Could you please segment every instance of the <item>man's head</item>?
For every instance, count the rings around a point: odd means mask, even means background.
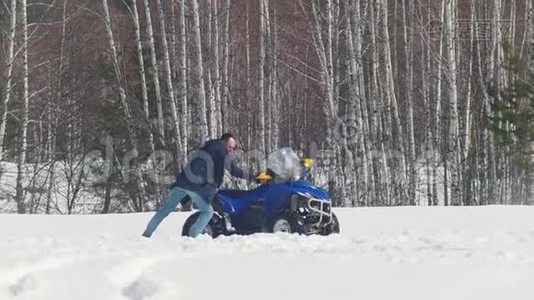
[[[235,150],[237,146],[235,139],[235,137],[230,133],[224,133],[221,137],[221,139],[224,143],[226,150],[229,153],[233,153]]]

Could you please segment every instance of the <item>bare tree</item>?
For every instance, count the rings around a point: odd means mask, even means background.
[[[444,15],[445,21],[445,42],[447,50],[447,71],[446,75],[448,83],[449,107],[449,124],[447,146],[447,152],[450,165],[450,171],[451,177],[450,181],[451,201],[452,205],[461,205],[461,179],[459,154],[460,155],[459,133],[458,96],[456,78],[457,69],[456,58],[456,41],[454,37],[454,28],[453,30],[454,19],[453,12],[455,8],[453,0],[445,0],[445,11]]]
[[[156,56],[156,50],[155,41],[152,24],[151,10],[150,5],[148,0],[144,0],[144,5],[146,21],[146,29],[148,37],[149,42],[150,54],[152,69],[152,78],[154,85],[154,89],[156,98],[157,116],[157,121],[158,125],[159,133],[162,139],[165,139],[165,129],[163,109],[162,99],[161,92],[161,88],[159,80],[159,71],[158,62]]]
[[[10,8],[12,9],[10,14],[11,18],[8,45],[7,70],[7,83],[6,88],[5,97],[2,97],[2,104],[1,109],[2,117],[0,125],[0,162],[3,158],[4,146],[3,147],[5,135],[7,119],[8,109],[8,105],[12,96],[13,91],[13,68],[15,60],[15,44],[17,17],[17,0],[12,0]]]
[[[175,139],[176,147],[176,151],[177,155],[181,155],[182,139],[180,131],[180,120],[178,116],[177,106],[176,101],[172,79],[172,72],[170,60],[169,50],[166,31],[164,10],[163,5],[161,0],[157,0],[157,6],[159,15],[160,27],[162,43],[164,58],[165,63],[164,66],[166,77],[167,88],[169,95],[170,106],[172,118],[174,126]]]
[[[132,18],[134,24],[135,32],[139,73],[141,80],[141,86],[143,106],[143,110],[147,120],[150,120],[150,109],[149,105],[147,84],[146,80],[145,63],[143,53],[143,49],[139,17],[138,9],[137,5],[137,1],[132,1],[132,6],[131,10]],[[149,130],[148,135],[149,147],[154,154],[156,150],[155,144],[154,137],[152,130]],[[155,176],[155,197],[157,202],[159,202],[160,193],[159,186],[159,176]],[[107,191],[106,191],[108,196],[110,192],[110,181],[108,177]],[[109,200],[105,206],[104,210],[106,213],[109,209]],[[153,171],[157,173],[157,168],[154,161],[152,162],[153,166]]]
[[[181,65],[180,76],[181,109],[182,113],[182,127],[183,139],[182,143],[183,151],[183,157],[186,158],[188,151],[188,146],[189,122],[190,118],[188,106],[188,102],[187,71],[187,57],[186,28],[186,24],[185,9],[186,1],[181,1],[180,6],[180,40],[181,44],[180,61]]]
[[[17,169],[16,192],[15,199],[17,203],[17,213],[25,213],[27,209],[24,197],[23,182],[26,171],[25,165],[28,152],[28,132],[29,110],[29,83],[28,78],[29,74],[28,69],[28,34],[27,11],[27,4],[26,0],[21,0],[22,22],[22,30],[23,36],[22,40],[23,80],[23,108],[21,122],[21,131],[19,153],[17,163]]]
[[[406,71],[406,91],[407,113],[407,132],[409,179],[409,202],[411,205],[415,205],[416,189],[416,180],[417,176],[416,163],[416,155],[414,130],[413,97],[414,92],[413,83],[413,64],[413,30],[414,26],[413,21],[414,13],[412,0],[407,0],[402,4],[403,10],[402,16],[403,22],[403,34]]]
[[[259,69],[259,74],[258,107],[259,105],[258,123],[259,127],[258,128],[259,151],[265,154],[266,150],[265,114],[265,69],[266,51],[265,47],[266,31],[266,17],[265,0],[259,0],[260,16],[260,32],[259,30],[260,59],[258,67]]]
[[[224,10],[224,26],[222,38],[222,53],[223,59],[222,68],[221,89],[222,87],[221,110],[221,131],[226,133],[228,126],[228,119],[229,117],[228,112],[229,90],[230,81],[229,78],[229,54],[230,42],[229,38],[230,12],[230,6],[231,0],[226,0]]]
[[[382,28],[381,33],[383,34],[384,42],[385,74],[386,83],[385,92],[385,96],[391,108],[392,120],[392,125],[396,130],[393,137],[394,143],[394,149],[398,151],[396,157],[398,160],[398,169],[395,178],[398,176],[399,185],[401,194],[396,195],[396,199],[400,199],[401,204],[406,196],[402,194],[406,181],[406,176],[407,172],[406,167],[405,151],[403,143],[403,139],[404,137],[402,124],[400,120],[400,116],[395,89],[395,85],[393,73],[393,68],[390,43],[390,39],[388,29],[388,18],[387,3],[381,0],[381,4]]]
[[[212,27],[214,31],[213,34],[213,53],[214,61],[213,68],[214,68],[213,72],[215,80],[214,85],[215,83],[214,91],[215,89],[215,115],[217,122],[216,135],[218,136],[222,134],[222,116],[221,109],[222,105],[221,92],[221,82],[222,84],[221,75],[221,59],[220,50],[221,46],[220,37],[220,29],[221,27],[220,23],[221,9],[218,3],[218,0],[214,0],[214,5],[212,6],[213,12],[213,25]]]
[[[205,90],[203,60],[201,36],[200,25],[200,9],[198,4],[198,0],[191,0],[193,8],[194,30],[194,41],[196,56],[196,65],[195,80],[196,78],[198,100],[196,102],[196,111],[194,112],[195,118],[195,125],[198,130],[196,138],[197,141],[205,141],[208,136],[208,129],[206,109],[206,97]]]
[[[125,88],[122,83],[123,78],[120,70],[119,59],[118,57],[114,39],[109,10],[108,1],[106,0],[102,0],[105,16],[105,24],[108,41],[111,52],[112,63],[115,76],[117,80],[119,95],[128,133],[128,139],[132,150],[133,156],[138,156],[138,139],[134,131],[131,111],[126,96]],[[138,179],[136,182],[140,192],[136,199],[132,199],[136,211],[143,211],[145,203],[143,198],[146,194],[141,172],[139,168],[136,169]]]

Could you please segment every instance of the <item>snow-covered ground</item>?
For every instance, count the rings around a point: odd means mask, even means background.
[[[0,215],[0,299],[60,300],[65,299],[111,299],[136,300],[159,299],[255,299],[422,299],[484,299],[534,299],[534,207],[421,207],[337,209],[343,234],[329,237],[307,237],[283,234],[224,237],[213,240],[203,237],[195,240],[178,236],[187,213],[175,213],[167,218],[151,240],[139,237],[151,214],[50,216],[38,215]]]

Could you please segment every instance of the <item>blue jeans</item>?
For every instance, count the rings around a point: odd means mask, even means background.
[[[199,217],[190,229],[189,236],[195,237],[202,233],[202,232],[208,224],[212,217],[214,212],[210,204],[205,201],[201,196],[194,192],[177,187],[173,187],[169,193],[168,197],[148,223],[146,229],[142,235],[145,237],[151,237],[153,233],[165,217],[176,208],[178,204],[188,196],[190,197],[192,201],[198,209],[200,213]]]

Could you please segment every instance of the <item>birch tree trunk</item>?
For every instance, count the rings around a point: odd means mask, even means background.
[[[181,48],[180,59],[181,65],[180,76],[180,83],[182,119],[182,129],[183,139],[182,143],[183,151],[183,158],[187,157],[188,149],[189,121],[190,119],[188,103],[188,97],[187,74],[187,47],[186,24],[186,20],[185,9],[186,1],[181,1],[180,6],[180,32]]]
[[[501,9],[501,0],[493,0],[492,19],[492,50],[493,64],[491,65],[493,78],[492,77],[493,82],[496,87],[500,87],[503,79],[502,58],[503,56],[501,48],[502,38],[500,27],[501,18],[502,14]]]
[[[326,42],[324,50],[325,54],[325,64],[327,87],[327,103],[328,107],[327,122],[330,121],[328,128],[333,124],[337,123],[339,119],[338,112],[337,97],[338,96],[336,83],[340,80],[338,78],[339,74],[334,71],[334,51],[337,45],[337,38],[338,34],[334,30],[335,19],[334,16],[336,7],[333,0],[328,0],[326,4]],[[332,150],[332,159],[333,163],[330,167],[330,178],[329,187],[333,192],[334,196],[339,198],[337,202],[339,206],[346,206],[350,200],[346,196],[345,190],[341,186],[344,174],[336,171],[340,166],[341,160],[340,153],[341,155],[340,141],[336,140],[332,129],[327,129],[327,143]],[[321,14],[317,13],[315,15],[316,20],[319,20]]]
[[[197,72],[195,73],[198,87],[197,92],[198,100],[196,104],[197,108],[195,113],[196,117],[196,125],[198,129],[197,138],[197,142],[204,142],[208,136],[207,118],[206,111],[206,99],[204,79],[203,59],[200,26],[200,9],[198,4],[198,0],[192,0],[193,11],[195,42],[195,52],[197,52],[196,61]]]
[[[490,79],[493,85],[500,88],[502,84],[502,80],[501,76],[502,72],[502,56],[501,45],[502,39],[498,24],[501,19],[501,9],[500,0],[494,0],[492,9],[491,20],[492,24],[491,41],[491,56],[489,60],[489,68]],[[498,154],[495,145],[495,140],[492,133],[488,133],[488,141],[491,145],[488,160],[488,167],[490,171],[489,187],[489,200],[493,203],[498,203],[500,200],[498,192],[500,183],[497,177],[498,161]],[[494,98],[493,100],[488,99],[490,105],[494,105]],[[492,109],[488,107],[489,114],[491,114]],[[498,124],[499,128],[501,128],[502,124]]]
[[[327,86],[327,99],[329,107],[329,118],[332,122],[337,116],[337,107],[335,103],[334,92],[334,81],[333,58],[333,27],[334,23],[333,14],[332,0],[327,0],[327,18],[326,23],[327,31],[325,53],[326,55],[325,60],[326,72],[327,76],[326,79],[328,83]],[[316,15],[316,19],[320,19],[318,15]]]
[[[208,21],[207,23],[208,31],[207,43],[210,50],[208,53],[210,64],[206,69],[208,81],[207,81],[209,94],[208,101],[208,119],[209,135],[212,137],[220,136],[221,132],[221,104],[220,81],[220,72],[219,41],[219,11],[218,0],[208,0]]]
[[[200,8],[200,12],[207,11],[207,19],[204,23],[200,22],[201,26],[205,24],[204,35],[204,47],[206,50],[204,55],[205,63],[204,73],[205,79],[205,86],[207,94],[207,113],[208,135],[210,138],[216,136],[217,121],[215,114],[215,103],[214,78],[212,70],[215,58],[213,55],[213,31],[212,27],[213,23],[213,14],[212,12],[213,0],[206,0],[207,9]],[[203,1],[198,4],[202,5]]]
[[[413,96],[414,92],[413,83],[413,67],[414,63],[413,58],[413,30],[414,24],[413,19],[414,17],[413,4],[412,0],[406,0],[403,5],[403,11],[402,15],[403,19],[403,36],[405,48],[404,49],[406,69],[406,89],[407,115],[407,119],[408,151],[409,155],[408,159],[409,179],[409,205],[415,205],[416,189],[417,182],[416,157],[413,108]]]
[[[432,180],[432,168],[434,171],[436,167],[433,163],[432,156],[433,151],[432,144],[432,123],[433,123],[430,94],[430,85],[429,80],[422,80],[422,90],[425,109],[425,156],[426,194],[427,206],[433,206]],[[426,31],[420,30],[421,52],[423,57],[422,72],[423,76],[428,79],[430,74],[431,43],[427,40]],[[421,18],[420,22],[425,23],[429,22],[430,14],[427,10],[428,18]]]
[[[110,49],[114,72],[117,80],[117,84],[122,107],[124,111],[126,119],[130,141],[132,146],[136,147],[134,132],[132,126],[132,118],[128,103],[126,97],[126,93],[124,88],[122,84],[122,75],[120,71],[119,61],[116,48],[112,30],[111,19],[109,11],[108,0],[102,0],[105,14],[105,23],[107,36]]]
[[[354,160],[354,156],[358,155],[358,148],[362,145],[360,139],[356,142],[353,138],[362,136],[361,127],[359,126],[361,123],[356,113],[360,110],[359,103],[359,86],[357,85],[356,74],[358,71],[356,60],[356,53],[354,47],[352,28],[349,17],[345,18],[346,23],[346,27],[345,31],[347,40],[347,45],[349,52],[349,60],[348,64],[349,72],[349,97],[346,109],[346,113],[345,117],[342,121],[343,130],[342,134],[343,140],[343,149],[345,156],[343,166],[348,174],[351,178],[350,181],[351,193],[353,196],[352,205],[356,206],[355,200],[360,198],[360,192],[366,189],[360,185],[360,180],[361,176],[356,176],[356,169]],[[353,7],[347,4],[346,9],[347,16],[352,14]],[[349,130],[357,131],[350,134]],[[366,170],[364,167],[364,174]]]
[[[447,51],[447,73],[449,104],[449,126],[447,146],[448,161],[450,165],[450,189],[451,195],[450,199],[452,205],[461,205],[461,187],[460,164],[459,156],[461,152],[459,143],[458,108],[458,97],[456,79],[457,66],[456,61],[456,41],[454,37],[454,31],[453,26],[454,22],[453,17],[454,5],[453,0],[445,0],[445,40]]]
[[[480,204],[491,204],[494,197],[494,181],[496,177],[496,170],[494,165],[495,159],[495,147],[494,143],[493,132],[486,126],[481,130],[482,156],[482,168],[483,179],[479,190],[481,202]],[[482,56],[483,56],[480,44],[481,37],[478,30],[474,30],[474,37],[476,41],[475,46],[475,50],[477,54],[477,68],[478,74],[477,79],[478,85],[483,96],[483,113],[484,117],[488,116],[492,116],[491,107],[491,102],[487,87],[487,79],[484,75],[483,68],[488,65],[490,70],[493,70],[494,61],[493,56],[489,56],[489,63],[483,63]],[[477,29],[480,23],[475,20],[474,25]],[[473,5],[475,8],[475,12],[477,11],[474,3]]]
[[[471,113],[472,83],[472,79],[474,75],[473,68],[474,42],[474,31],[476,28],[474,25],[474,19],[476,18],[475,11],[474,1],[471,1],[470,12],[471,24],[470,28],[469,61],[468,71],[469,77],[467,85],[466,105],[465,114],[465,123],[463,136],[462,151],[462,156],[464,161],[467,161],[468,156],[470,148],[471,136],[470,137],[471,127]]]
[[[246,40],[245,51],[246,65],[245,69],[246,75],[246,99],[249,100],[252,98],[251,91],[251,75],[250,52],[250,9],[251,1],[245,1],[246,3],[246,17],[245,36]]]
[[[58,99],[61,97],[61,93],[63,86],[64,59],[66,35],[67,17],[67,0],[64,0],[63,4],[62,17],[61,39],[59,52],[60,54],[57,70],[57,82],[54,89],[52,84],[51,75],[49,75],[49,95],[47,111],[48,109],[48,128],[47,132],[48,148],[48,157],[47,157],[49,164],[48,177],[48,181],[46,197],[45,213],[49,215],[52,201],[52,193],[55,181],[55,172],[56,160],[55,158],[58,121],[58,115],[52,113],[52,108],[57,110],[57,104],[53,102],[53,98]]]
[[[528,51],[534,43],[534,15],[533,4],[531,0],[525,0],[524,9],[525,28],[521,45],[520,56],[522,59],[525,55],[527,58],[529,54]]]
[[[361,39],[359,25],[360,20],[359,7],[359,0],[349,2],[346,7],[347,18],[346,19],[346,27],[349,58],[349,75],[351,73],[349,89],[349,100],[347,112],[348,118],[348,126],[358,132],[345,133],[345,138],[349,139],[346,143],[352,147],[352,153],[347,153],[347,164],[349,169],[356,184],[351,184],[351,194],[356,196],[356,199],[365,199],[364,203],[368,205],[368,200],[370,196],[369,191],[367,154],[369,149],[366,147],[367,143],[367,136],[365,130],[365,125],[367,121],[363,119],[362,112],[367,109],[362,109],[363,100],[364,90],[360,83],[360,78],[363,71],[358,61],[359,55],[361,55]],[[355,164],[355,157],[362,157],[356,162]],[[350,23],[354,21],[355,24]]]
[[[47,132],[47,145],[46,149],[47,155],[46,159],[48,163],[47,185],[46,198],[45,209],[45,213],[48,214],[50,207],[52,190],[55,178],[54,179],[55,171],[55,146],[55,136],[58,134],[55,130],[56,126],[53,126],[53,124],[57,124],[57,116],[52,115],[52,108],[53,104],[52,101],[54,93],[53,92],[52,75],[52,68],[53,67],[49,66],[49,83],[49,94],[47,104],[47,113],[48,117]],[[63,26],[65,25],[65,18],[63,18]],[[61,70],[57,73],[61,76]],[[63,13],[63,17],[66,15]]]
[[[105,17],[105,26],[112,59],[114,72],[117,80],[117,84],[122,108],[128,132],[128,138],[130,145],[132,148],[132,157],[138,157],[138,143],[136,135],[133,128],[133,122],[131,112],[127,101],[126,94],[122,81],[122,75],[120,71],[119,61],[113,35],[108,3],[108,0],[102,0]],[[137,199],[132,199],[134,207],[136,211],[143,211],[145,204],[143,198],[146,194],[143,180],[140,168],[136,168],[136,184],[141,195],[137,195]]]
[[[399,188],[402,195],[396,195],[400,202],[401,203],[405,204],[404,198],[406,197],[404,189],[406,182],[406,176],[407,172],[406,167],[405,151],[403,143],[403,138],[404,136],[396,97],[395,90],[393,72],[393,68],[390,45],[390,41],[388,29],[388,18],[387,3],[383,0],[381,0],[382,16],[383,16],[382,23],[382,32],[384,39],[384,47],[386,86],[385,90],[386,92],[386,99],[390,100],[393,118],[393,126],[396,130],[393,137],[396,156],[398,162]]]
[[[21,126],[22,134],[21,132],[19,153],[17,165],[16,193],[15,198],[17,205],[17,212],[21,214],[25,213],[27,209],[24,197],[23,180],[26,175],[26,166],[25,168],[27,153],[27,140],[28,132],[29,110],[29,102],[28,59],[28,35],[27,12],[27,0],[21,0],[22,22],[23,43],[22,47],[23,63],[23,108]]]
[[[494,86],[498,88],[502,88],[504,84],[501,77],[502,76],[501,65],[501,47],[502,37],[499,28],[499,23],[501,19],[501,0],[493,0],[492,7],[491,21],[492,25],[491,40],[492,46],[491,50],[492,62],[490,71],[492,76],[491,81]],[[500,192],[501,178],[494,177],[494,182],[490,183],[494,188],[494,195],[491,199],[497,204],[501,204],[501,196]],[[495,152],[495,156],[490,159],[490,164],[495,171],[500,167],[498,161],[499,157],[498,152]],[[499,122],[497,125],[499,129],[503,129],[503,122]],[[493,104],[499,100],[492,97]],[[501,112],[496,112],[498,118],[500,113]]]
[[[380,166],[377,171],[377,181],[380,181],[379,188],[377,194],[377,205],[388,205],[391,203],[389,183],[390,174],[386,154],[384,138],[384,124],[382,121],[382,112],[383,108],[381,99],[383,98],[379,86],[380,79],[379,66],[379,51],[377,41],[376,43],[379,10],[378,6],[380,2],[376,1],[369,5],[370,25],[370,34],[372,53],[371,65],[372,75],[370,87],[371,94],[374,101],[372,103],[372,113],[371,118],[376,129],[376,137],[378,140],[378,159]]]
[[[230,26],[229,28],[230,20],[230,8],[231,0],[226,0],[225,2],[224,27],[222,39],[223,51],[222,81],[221,86],[222,84],[221,114],[221,132],[227,132],[229,115],[228,112],[229,90],[230,85],[229,72],[229,52],[230,44],[229,35]]]
[[[534,4],[530,1],[527,5],[529,13],[528,12],[527,25],[528,30],[527,33],[527,38],[530,34],[530,51],[534,53]],[[534,167],[531,167],[530,170],[530,181],[527,188],[529,196],[528,197],[528,202],[530,205],[534,205]],[[534,166],[534,141],[531,141],[530,145],[531,153],[531,160],[532,166]],[[534,70],[534,60],[530,60],[530,66],[531,70]]]
[[[7,81],[5,97],[6,98],[2,97],[2,106],[0,107],[2,115],[1,119],[0,128],[0,163],[3,159],[4,145],[3,147],[4,141],[6,128],[8,108],[9,103],[12,93],[12,83],[13,67],[15,59],[14,51],[15,47],[16,40],[15,39],[16,35],[17,13],[17,0],[11,0],[11,17],[8,46],[7,69]]]
[[[166,31],[165,21],[165,17],[163,5],[161,0],[156,1],[158,10],[161,35],[163,50],[164,58],[165,62],[164,67],[166,76],[166,80],[167,88],[169,94],[172,119],[173,120],[175,137],[176,149],[176,153],[179,157],[182,152],[181,146],[182,140],[180,129],[180,122],[177,109],[176,100],[172,78],[172,70],[170,61],[169,50]]]
[[[213,5],[211,6],[212,12],[212,19],[213,23],[212,28],[213,32],[212,37],[213,59],[214,57],[212,73],[214,78],[213,86],[214,92],[214,111],[213,113],[216,121],[216,125],[214,129],[214,135],[218,137],[222,134],[222,130],[221,121],[222,117],[221,112],[221,83],[220,64],[221,58],[219,54],[220,43],[219,38],[219,23],[220,11],[218,3],[219,0],[213,0]]]
[[[146,28],[149,41],[151,62],[153,70],[152,72],[152,77],[154,84],[154,88],[156,99],[157,117],[157,121],[160,138],[163,142],[165,138],[165,128],[163,110],[162,102],[161,89],[159,79],[159,69],[157,60],[156,55],[156,50],[152,24],[151,10],[150,5],[148,0],[144,0],[144,4],[146,21]]]
[[[364,33],[365,20],[367,19],[361,9],[361,1],[357,0],[353,4],[354,8],[354,12],[352,15],[352,27],[354,30],[354,38],[353,42],[357,59],[356,63],[357,63],[358,72],[356,72],[356,79],[358,87],[359,98],[362,121],[362,137],[363,150],[364,184],[366,187],[365,197],[366,197],[365,205],[369,205],[369,203],[373,203],[376,199],[374,199],[375,182],[373,174],[373,159],[372,155],[373,145],[373,137],[370,120],[370,111],[372,100],[366,91],[365,72],[364,64],[363,64],[365,53],[362,44]]]
[[[443,146],[442,148],[441,120],[443,108],[442,101],[443,101],[442,96],[443,96],[442,89],[443,73],[442,66],[444,43],[444,35],[443,30],[439,30],[438,55],[437,59],[433,59],[434,63],[434,68],[437,72],[435,94],[435,99],[436,107],[435,116],[433,120],[432,132],[433,136],[433,151],[438,152],[439,150],[442,157],[446,154],[442,153]],[[438,159],[434,163],[436,164],[432,170],[432,183],[433,199],[434,205],[439,205],[438,192]],[[444,19],[445,3],[441,3],[439,19],[442,25]],[[444,195],[447,195],[447,190],[444,190]],[[445,170],[447,166],[443,165],[443,170]]]
[[[177,45],[177,41],[179,37],[177,30],[177,26],[178,16],[176,10],[178,3],[172,0],[170,4],[171,10],[171,23],[170,28],[171,26],[170,38],[169,36],[170,42],[170,48],[171,72],[173,76],[173,84],[176,94],[176,98],[178,98],[179,90],[179,86],[177,85],[179,68],[179,63]],[[181,132],[181,126],[180,129]]]
[[[132,10],[136,41],[138,62],[141,81],[141,85],[143,106],[143,110],[147,119],[150,120],[149,104],[146,78],[145,65],[143,53],[142,39],[141,35],[137,1],[132,1]],[[157,174],[157,168],[154,161],[152,161],[152,168],[154,172],[155,184],[155,200],[158,204],[160,201],[159,177]],[[148,135],[149,143],[149,147],[154,154],[156,150],[153,133],[150,129]],[[106,185],[106,195],[109,195],[111,186],[109,182]],[[105,202],[108,204],[104,210],[107,213],[109,209],[109,203]],[[108,181],[110,180],[108,177]]]
[[[269,102],[272,103],[272,109],[273,113],[271,123],[272,121],[272,149],[278,149],[279,130],[280,114],[279,100],[278,75],[278,51],[277,28],[278,25],[277,20],[277,14],[275,6],[273,4],[272,29],[272,83],[271,81],[272,93],[271,98]]]
[[[472,199],[472,189],[467,179],[471,177],[472,171],[470,174],[466,174],[465,169],[467,169],[469,152],[470,150],[471,136],[471,109],[472,87],[472,79],[474,75],[473,68],[474,44],[474,31],[477,28],[474,26],[476,17],[475,10],[474,1],[470,1],[470,22],[471,22],[469,34],[470,39],[468,61],[468,79],[466,91],[465,117],[461,143],[461,160],[463,184],[463,203],[470,206],[473,202]]]
[[[337,160],[340,150],[338,143],[334,135],[335,125],[338,119],[337,111],[337,104],[335,96],[335,89],[334,85],[335,81],[333,54],[334,39],[333,35],[334,25],[334,9],[333,0],[326,0],[326,17],[323,16],[319,10],[320,1],[312,0],[311,7],[312,17],[310,23],[312,30],[312,35],[315,48],[321,68],[324,98],[323,106],[323,110],[325,114],[326,136],[325,140],[330,152],[330,164],[328,167],[328,185],[335,198],[338,187]],[[342,203],[347,199],[337,199],[334,204],[338,204]],[[305,10],[303,2],[299,1],[301,7]]]
[[[272,96],[273,92],[272,88],[273,74],[272,64],[273,58],[272,37],[271,28],[271,20],[269,2],[265,0],[263,9],[265,30],[264,40],[265,52],[264,72],[266,72],[266,77],[265,83],[267,87],[264,87],[264,100],[266,112],[264,121],[265,125],[264,129],[265,135],[265,152],[268,153],[272,152],[272,125],[273,109]],[[301,139],[302,142],[305,139]]]
[[[146,117],[150,120],[148,96],[146,80],[145,64],[143,54],[143,50],[139,19],[138,9],[136,1],[132,1],[132,8],[133,20],[135,32],[137,51],[137,55],[140,79],[141,79],[141,87],[142,93],[143,109]],[[155,152],[154,138],[151,130],[149,133],[149,145],[151,150]]]
[[[260,59],[258,69],[259,67],[259,89],[258,94],[259,104],[258,102],[259,110],[258,118],[259,146],[259,150],[262,154],[266,152],[266,148],[265,121],[265,59],[266,55],[265,42],[265,29],[266,25],[265,10],[265,0],[259,0],[260,27],[259,36]]]

